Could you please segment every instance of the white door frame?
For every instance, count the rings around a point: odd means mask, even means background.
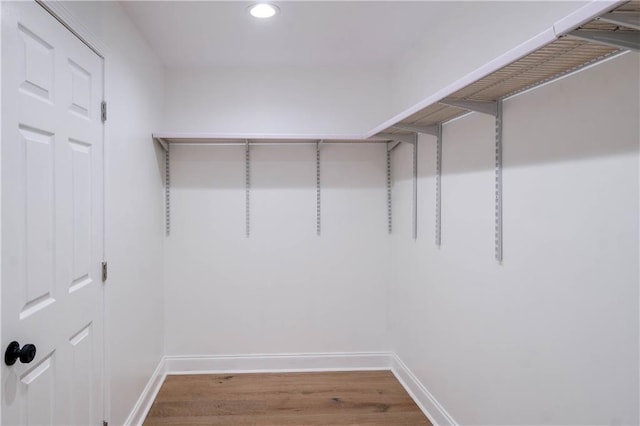
[[[109,100],[110,91],[107,82],[108,67],[110,52],[103,40],[90,30],[74,15],[68,10],[60,0],[34,0],[100,57],[102,58],[103,86],[103,100]],[[103,384],[104,388],[103,395],[103,420],[110,421],[111,401],[110,395],[111,381],[110,369],[109,328],[109,298],[110,294],[109,285],[103,284],[103,322],[104,326],[103,359]],[[109,244],[107,236],[109,227],[107,209],[109,195],[108,164],[110,124],[108,120],[103,124],[103,248],[102,258],[104,262],[107,258]],[[2,10],[0,6],[0,30],[2,23]],[[0,419],[2,414],[2,408],[0,403]],[[0,130],[3,124],[0,117]],[[0,286],[4,285],[0,277]],[[2,231],[0,226],[0,238]],[[2,253],[0,244],[0,256]],[[0,212],[2,207],[0,202]]]

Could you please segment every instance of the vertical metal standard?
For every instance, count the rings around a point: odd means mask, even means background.
[[[417,240],[417,230],[418,208],[418,134],[414,132],[413,137],[413,198],[412,231],[412,236],[413,240]]]
[[[495,258],[501,264],[503,259],[502,210],[502,206],[503,202],[502,197],[502,132],[503,110],[503,105],[502,100],[499,100],[497,104],[496,124],[495,129]]]
[[[320,158],[320,143],[323,141],[318,141],[320,142],[316,142],[316,232],[317,236],[321,236],[321,181]]]
[[[503,260],[503,225],[502,221],[503,217],[502,178],[502,152],[503,110],[503,102],[501,99],[496,101],[478,101],[464,100],[444,99],[438,102],[443,104],[491,115],[495,117],[495,233],[494,237],[495,247],[495,259],[501,264]]]
[[[166,236],[170,236],[170,143],[167,142],[165,152],[165,228]]]
[[[441,194],[442,164],[442,125],[440,122],[437,126],[436,157],[436,193],[435,208],[436,208],[435,215],[436,225],[435,234],[436,244],[439,248],[441,245]]]
[[[245,143],[245,229],[246,237],[249,238],[250,234],[250,147],[249,140],[246,140]]]
[[[388,229],[388,233],[392,235],[392,180],[391,157],[391,150],[390,143],[387,143],[386,158],[386,174],[387,196],[387,209]]]

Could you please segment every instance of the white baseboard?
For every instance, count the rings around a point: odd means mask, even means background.
[[[126,426],[140,426],[144,421],[155,399],[166,376],[165,361],[163,356],[149,380],[143,391],[124,424]]]
[[[458,426],[453,418],[418,379],[409,369],[396,354],[393,354],[392,361],[392,371],[398,380],[416,403],[434,425],[439,425]]]
[[[390,370],[393,354],[389,352],[367,352],[363,353],[330,353],[308,354],[279,354],[257,355],[193,356],[165,356],[166,374],[234,373],[267,372],[297,372],[330,371],[377,370]]]
[[[360,353],[279,354],[257,355],[171,356],[165,356],[160,362],[125,422],[125,426],[138,426],[143,423],[164,380],[167,375],[200,374],[254,373],[273,372],[299,372],[387,370],[392,372],[419,407],[434,425],[458,426],[456,422],[400,359],[393,352],[366,352]]]

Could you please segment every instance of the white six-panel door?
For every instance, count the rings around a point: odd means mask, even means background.
[[[103,417],[103,287],[101,279],[101,265],[103,253],[103,127],[100,108],[103,94],[103,60],[35,2],[2,3],[2,131],[1,135],[2,233],[2,355],[11,341],[37,346],[35,360],[27,364],[19,362],[7,367],[2,358],[2,425],[101,425]]]

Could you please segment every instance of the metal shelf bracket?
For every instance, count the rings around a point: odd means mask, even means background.
[[[417,180],[418,172],[418,134],[414,132],[411,134],[398,134],[380,133],[374,136],[374,138],[384,139],[388,140],[387,145],[387,181],[388,225],[389,234],[392,230],[392,224],[391,173],[391,153],[401,142],[411,144],[413,148],[412,163],[412,174],[413,186],[412,197],[413,201],[412,208],[412,239],[417,240],[418,195],[418,184]]]
[[[402,142],[396,141],[391,141],[387,143],[387,151],[391,152],[397,148]]]
[[[612,46],[618,48],[640,51],[640,38],[637,32],[632,31],[626,32],[617,31],[587,30],[579,30],[570,31],[567,36],[601,44]]]
[[[397,142],[402,142],[411,144],[415,142],[414,134],[399,134],[383,133],[379,133],[369,138],[372,140],[381,140]]]
[[[596,18],[597,20],[638,30],[640,30],[640,11],[614,11]]]
[[[399,123],[393,126],[395,129],[411,131],[416,133],[432,135],[437,137],[436,148],[436,233],[436,244],[439,248],[441,244],[441,174],[442,152],[442,123],[426,126]],[[415,176],[414,199],[414,205],[417,205],[417,142],[414,151],[415,158],[414,171]],[[417,239],[417,222],[414,226],[414,239]],[[414,212],[417,218],[417,207]]]
[[[154,139],[166,152],[169,148],[169,143],[160,138],[154,138]]]
[[[497,115],[497,101],[482,101],[460,100],[446,98],[439,101],[440,104],[442,104],[472,111],[490,115],[495,116]]]
[[[165,159],[165,202],[165,232],[166,236],[170,236],[170,143],[166,141],[161,138],[152,138],[159,144],[164,151]]]
[[[409,124],[399,123],[393,126],[393,127],[400,130],[404,130],[413,132],[418,133],[426,134],[434,136],[437,136],[438,129],[438,125],[422,126]]]
[[[459,100],[443,99],[439,103],[490,115],[495,116],[495,225],[494,230],[495,242],[495,259],[501,264],[503,260],[503,248],[502,209],[503,198],[502,197],[502,142],[503,114],[503,102],[501,99],[496,101],[477,101]],[[438,187],[437,194],[437,203],[439,209],[440,196]],[[437,229],[436,234],[436,242],[439,246],[439,233]],[[438,211],[436,213],[437,221],[439,222]],[[439,185],[440,180],[439,173],[437,179]],[[441,146],[438,154],[441,155]],[[441,141],[441,133],[439,138]]]

